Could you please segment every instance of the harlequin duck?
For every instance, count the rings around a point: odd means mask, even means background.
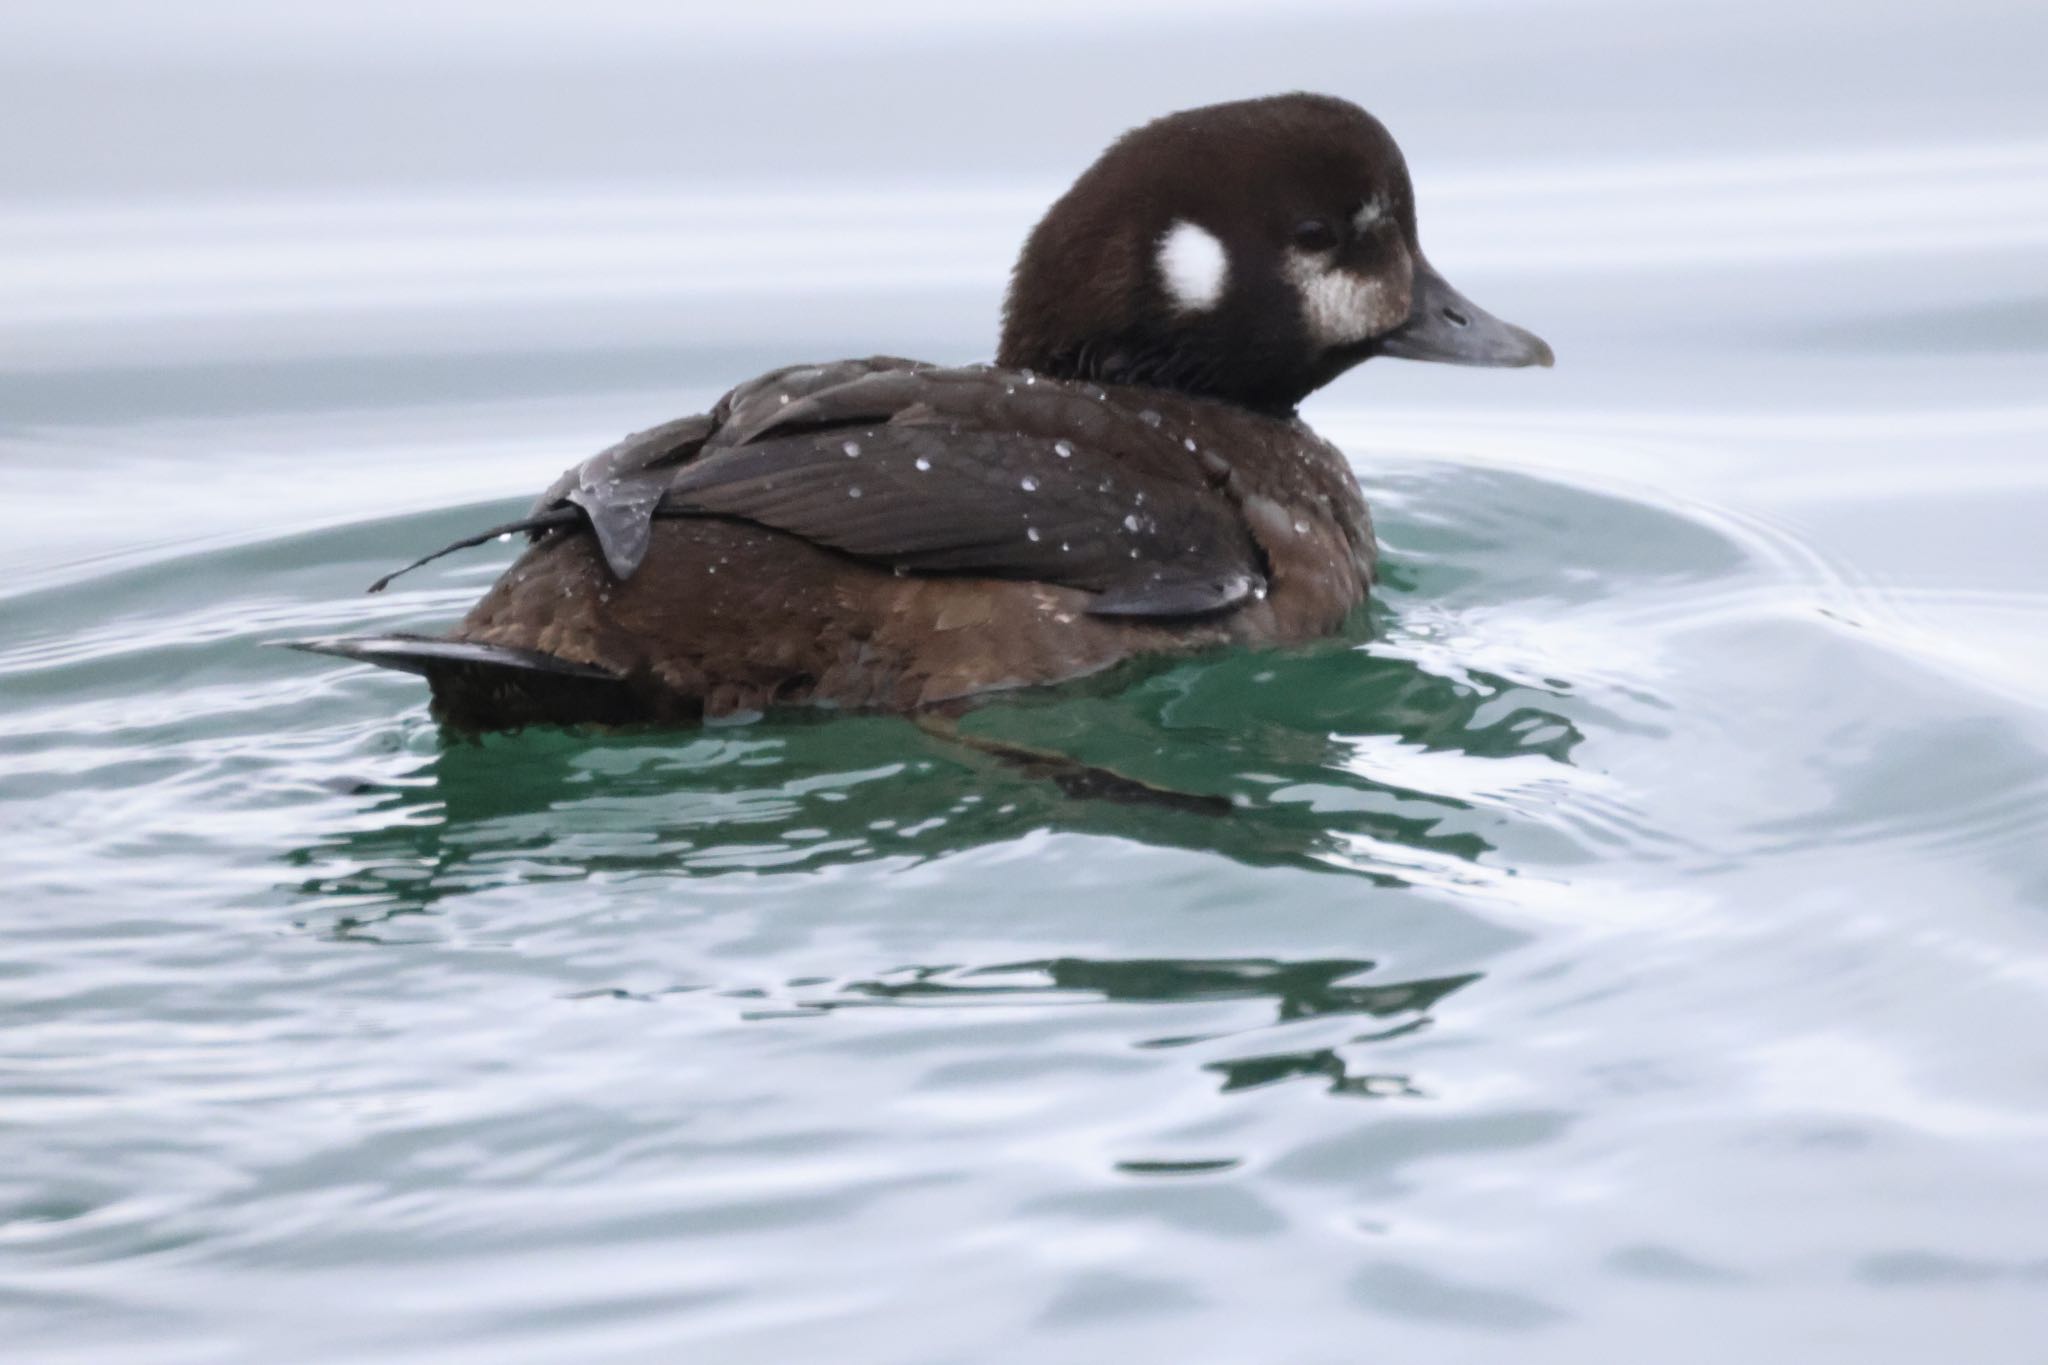
[[[887,356],[781,369],[735,388],[711,410],[635,434],[563,475],[524,519],[449,546],[517,530],[532,544],[449,635],[300,640],[297,646],[424,674],[442,720],[465,729],[576,722],[690,721],[794,703],[899,711],[1094,673],[1133,656],[1302,641],[1335,632],[1372,583],[1376,553],[1368,509],[1344,456],[1293,415],[1300,399],[1373,355],[1501,367],[1552,364],[1546,343],[1467,302],[1423,257],[1405,160],[1381,123],[1344,99],[1296,93],[1177,112],[1125,134],[1056,202],[1028,237],[1012,277],[995,364],[951,368]]]

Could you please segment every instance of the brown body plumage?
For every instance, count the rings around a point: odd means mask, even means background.
[[[550,532],[524,554],[453,632],[458,639],[529,648],[613,672],[648,717],[683,719],[804,702],[850,708],[902,709],[1092,674],[1135,655],[1307,640],[1333,632],[1366,595],[1375,549],[1365,504],[1340,453],[1296,424],[1182,396],[980,371],[929,371],[926,386],[998,384],[1005,388],[1005,431],[1035,445],[1036,461],[1007,463],[1004,444],[975,456],[970,435],[945,423],[924,428],[946,454],[897,454],[894,471],[885,468],[881,422],[839,425],[799,437],[826,449],[825,498],[886,498],[893,482],[925,480],[916,463],[970,458],[1004,484],[1002,517],[1023,503],[1006,535],[1049,565],[1081,558],[1076,539],[1107,540],[1091,558],[1149,572],[1163,543],[1188,564],[1204,564],[1206,517],[1173,518],[1177,494],[1207,510],[1226,510],[1248,530],[1261,571],[1236,602],[1221,610],[1137,617],[1100,614],[1100,592],[1050,579],[904,571],[746,520],[715,516],[656,518],[644,561],[623,581],[610,569],[595,537],[576,527]],[[831,366],[758,381],[721,406],[726,427],[743,425]],[[451,685],[436,688],[442,710],[455,721],[488,721],[509,699]],[[1088,505],[1117,515],[1063,519],[1052,482],[1063,477]],[[1101,485],[1149,455],[1151,468],[1125,476],[1121,505]],[[1284,441],[1287,457],[1236,464],[1226,452],[1268,451]],[[1123,410],[1138,414],[1135,427],[1108,439]],[[544,689],[527,720],[552,719]]]

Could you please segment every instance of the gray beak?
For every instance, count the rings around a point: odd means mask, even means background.
[[[1533,333],[1498,318],[1470,302],[1419,256],[1414,270],[1411,312],[1407,320],[1380,339],[1378,350],[1382,355],[1462,365],[1497,367],[1553,366],[1554,354],[1550,346]]]

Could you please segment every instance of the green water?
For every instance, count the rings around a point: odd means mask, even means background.
[[[120,155],[1,147],[18,199],[0,209],[0,1332],[10,1361],[2038,1361],[2048,1357],[2048,147],[2038,97],[1998,76],[2039,22],[2006,8],[1737,8],[1712,44],[1674,8],[1489,11],[1490,105],[1385,63],[1351,86],[1281,40],[1332,22],[1363,45],[1373,24],[1313,8],[1189,22],[1175,70],[1065,111],[1046,133],[1082,158],[1126,104],[1316,83],[1382,107],[1416,161],[1434,259],[1481,301],[1548,336],[1560,367],[1512,376],[1373,364],[1309,405],[1353,457],[1384,537],[1386,583],[1344,639],[1284,654],[1233,653],[987,706],[966,728],[1228,801],[1225,816],[1066,797],[1054,784],[886,717],[795,718],[687,732],[443,738],[416,680],[264,646],[301,634],[436,628],[459,615],[511,552],[449,559],[375,598],[362,587],[421,550],[511,513],[560,466],[779,360],[879,349],[971,359],[985,349],[1003,265],[1058,166],[1020,136],[1000,185],[925,178],[894,196],[827,183],[795,123],[697,133],[796,159],[753,199],[648,175],[622,190],[597,123],[507,121],[387,149],[338,132],[318,195],[249,128],[311,119],[384,58],[351,50],[68,59],[81,73],[66,106],[48,72],[0,92],[0,109],[83,108],[112,90]],[[1001,20],[959,21],[948,77],[922,39],[865,35],[899,81],[1035,81],[1055,58]],[[593,83],[628,38],[523,60]],[[1841,35],[1840,65],[1808,70],[1757,35]],[[1470,33],[1429,11],[1386,6],[1402,43]],[[487,105],[505,54],[446,59]],[[144,98],[213,70],[210,102]]]

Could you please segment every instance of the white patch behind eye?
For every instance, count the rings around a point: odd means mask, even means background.
[[[1226,248],[1216,236],[1198,225],[1182,220],[1176,221],[1161,241],[1157,255],[1159,270],[1169,295],[1176,308],[1185,312],[1198,312],[1213,308],[1223,295],[1228,280],[1229,264]]]
[[[1380,221],[1386,210],[1385,201],[1376,195],[1364,203],[1353,215],[1352,223],[1355,230],[1362,233]]]
[[[1387,332],[1406,318],[1407,300],[1395,298],[1383,280],[1361,276],[1345,269],[1329,266],[1321,255],[1292,249],[1285,259],[1284,272],[1299,294],[1304,322],[1313,342],[1329,348],[1354,343]]]

